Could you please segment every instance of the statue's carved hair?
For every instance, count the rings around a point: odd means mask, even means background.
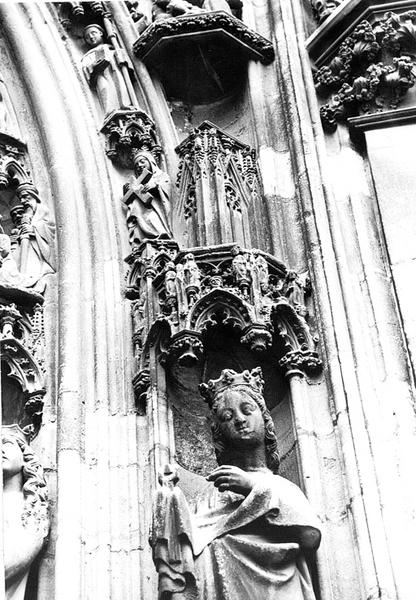
[[[48,529],[48,498],[46,482],[44,477],[43,468],[32,448],[24,441],[18,437],[14,437],[23,455],[23,485],[24,507],[22,516],[22,520],[25,525],[34,521],[39,523],[40,526],[42,523],[46,530]]]
[[[227,463],[227,448],[222,435],[220,426],[216,415],[221,403],[230,391],[237,392],[244,394],[254,401],[260,409],[264,421],[265,431],[265,445],[267,466],[275,473],[278,472],[279,462],[278,444],[273,420],[269,411],[267,408],[262,394],[251,386],[247,385],[235,385],[216,394],[216,395],[211,407],[212,415],[211,427],[215,452],[219,465]]]

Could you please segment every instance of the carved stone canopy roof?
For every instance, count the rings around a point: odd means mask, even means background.
[[[224,12],[218,11],[191,15],[184,15],[155,22],[146,29],[133,46],[134,53],[149,67],[153,68],[157,71],[164,86],[168,98],[181,100],[194,104],[203,104],[216,101],[230,94],[243,80],[248,59],[258,60],[267,65],[274,59],[274,50],[271,42],[250,29],[238,19]]]

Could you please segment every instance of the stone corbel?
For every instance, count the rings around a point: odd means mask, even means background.
[[[133,379],[133,386],[136,404],[136,408],[139,415],[142,415],[146,413],[147,398],[150,386],[150,370],[147,368],[140,370]]]
[[[172,337],[169,350],[169,359],[176,362],[181,366],[190,367],[196,364],[201,359],[204,350],[202,341],[198,332],[187,330],[183,330]]]
[[[242,344],[247,345],[252,352],[258,353],[262,353],[271,347],[273,338],[271,333],[270,328],[265,325],[259,324],[254,324],[247,328],[242,336],[240,340]]]
[[[318,375],[322,369],[322,362],[317,352],[310,350],[300,350],[291,351],[285,354],[279,361],[279,365],[285,370],[287,375],[289,375],[293,372],[300,372],[303,374],[314,376]]]

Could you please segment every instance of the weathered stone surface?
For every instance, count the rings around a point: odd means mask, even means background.
[[[312,583],[303,566],[305,552],[316,550],[320,541],[318,521],[299,488],[273,473],[277,471],[279,460],[273,423],[262,396],[263,384],[259,368],[239,373],[229,369],[222,371],[220,378],[199,386],[210,407],[213,440],[219,467],[213,470],[206,479],[212,484],[200,494],[193,505],[189,506],[178,484],[178,475],[174,466],[167,465],[159,477],[160,486],[156,492],[151,535],[154,562],[159,576],[159,594],[172,599],[177,592],[196,599],[209,599],[229,594],[246,600],[259,593],[270,598],[276,594],[289,600],[314,599]]]

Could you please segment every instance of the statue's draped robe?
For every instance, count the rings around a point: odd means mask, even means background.
[[[184,516],[184,498],[178,488],[160,493],[158,503],[163,496],[165,520],[157,519],[153,531],[154,560],[159,572],[159,585],[160,598],[171,598],[175,600],[255,600],[315,600],[309,572],[299,544],[292,539],[302,531],[319,529],[317,518],[304,495],[298,487],[282,477],[263,471],[252,474],[256,480],[255,486],[246,498],[234,493],[219,493],[213,485],[189,514]],[[189,560],[191,548],[194,561]]]
[[[32,516],[26,520],[26,524],[22,524],[22,514],[24,501],[18,502],[13,498],[13,504],[5,503],[4,508],[3,538],[4,550],[4,560],[6,584],[6,600],[24,600],[26,584],[31,564],[41,550],[48,531],[47,519],[36,516],[36,509]]]
[[[49,212],[46,206],[39,204],[33,217],[31,225],[33,230],[30,235],[25,265],[21,265],[21,270],[26,279],[26,286],[31,287],[38,292],[43,293],[46,285],[44,278],[47,275],[55,272],[54,255],[53,255],[55,232],[55,225],[49,216]],[[19,249],[20,261],[22,254],[22,248]]]
[[[129,230],[129,237],[132,244],[141,242],[146,239],[171,238],[172,235],[169,223],[170,203],[169,199],[170,187],[170,180],[168,176],[156,166],[152,164],[152,180],[155,186],[146,193],[142,193],[136,183],[135,178],[131,179],[129,189],[125,195],[124,200],[127,206],[127,222]]]
[[[82,66],[84,74],[91,87],[95,88],[101,105],[106,116],[113,111],[131,107],[131,102],[126,85],[115,58],[115,51],[110,45],[102,43],[88,51],[83,57],[82,62]],[[124,62],[128,64],[127,58],[123,54]]]

